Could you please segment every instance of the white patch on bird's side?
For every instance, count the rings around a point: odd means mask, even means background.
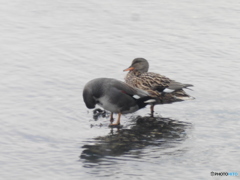
[[[194,100],[196,98],[192,97],[181,97],[173,96],[177,99],[179,99],[184,101],[187,100]]]
[[[167,93],[171,93],[176,90],[169,89],[167,88],[163,90],[163,92]]]
[[[141,97],[138,95],[133,95],[133,98],[138,99]]]
[[[150,99],[146,101],[143,102],[146,103],[153,103],[157,101],[154,99]]]

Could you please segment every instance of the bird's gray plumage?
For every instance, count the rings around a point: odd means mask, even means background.
[[[121,114],[131,113],[136,111],[146,106],[147,104],[155,102],[155,98],[150,97],[149,93],[143,90],[136,88],[134,88],[130,86],[123,82],[110,78],[99,78],[89,81],[85,86],[83,92],[83,98],[86,105],[89,109],[95,108],[96,103],[105,109],[111,112],[111,116],[110,121],[111,122],[110,126],[118,125],[120,124],[120,120]],[[113,120],[113,113],[118,113],[118,119],[116,124],[112,124]],[[136,100],[135,95],[139,96],[138,100],[137,98]]]
[[[144,97],[149,96],[148,92],[145,91],[140,89],[134,88],[130,86],[123,82],[110,78],[98,78],[90,81],[85,85],[83,92],[83,98],[85,103],[88,108],[95,108],[95,105],[98,104],[108,110],[115,113],[122,112],[120,113],[128,112],[133,106],[137,111],[136,106],[138,105],[135,98],[132,96],[137,95],[140,97]],[[111,108],[107,105],[112,104]],[[115,108],[115,110],[113,106],[117,107]],[[150,99],[150,97],[147,99],[146,100]]]

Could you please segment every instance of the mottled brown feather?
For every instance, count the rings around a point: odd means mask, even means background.
[[[162,75],[156,73],[150,72],[145,72],[141,73],[137,71],[131,71],[129,72],[128,72],[125,78],[126,83],[132,86],[132,87],[136,87],[140,89],[142,89],[148,92],[152,97],[156,97],[158,99],[158,103],[162,104],[175,102],[179,101],[183,101],[175,97],[190,97],[184,90],[180,89],[175,91],[171,93],[161,93],[164,89],[169,87],[169,85],[172,80]]]

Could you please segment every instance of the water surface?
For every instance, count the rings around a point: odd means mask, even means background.
[[[240,127],[239,80],[240,14],[240,5],[237,0],[225,1],[208,1],[194,2],[186,0],[178,1],[160,1],[154,0],[150,2],[138,1],[101,1],[93,0],[83,1],[73,0],[65,1],[59,0],[47,1],[11,0],[1,2],[0,33],[1,65],[0,94],[0,116],[1,122],[0,131],[1,153],[0,162],[1,167],[0,174],[3,179],[99,179],[113,178],[126,179],[181,179],[211,179],[210,172],[240,172],[239,165],[240,160],[239,151]],[[109,121],[106,117],[94,122],[92,115],[92,111],[88,110],[82,100],[82,89],[86,82],[97,77],[110,77],[123,80],[125,73],[121,71],[129,66],[132,60],[137,57],[144,57],[150,61],[150,71],[161,73],[177,81],[194,84],[194,91],[188,91],[196,100],[168,105],[156,106],[156,112],[163,117],[191,123],[192,127],[188,131],[184,140],[163,145],[150,145],[140,149],[128,151],[116,156],[105,156],[93,162],[80,158],[84,144],[95,144],[95,137],[106,136],[111,132],[108,126]],[[148,108],[122,117],[122,123],[125,128],[131,128],[132,120],[139,115],[147,116],[149,112]]]

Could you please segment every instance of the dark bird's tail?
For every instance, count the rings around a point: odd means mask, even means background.
[[[152,97],[148,96],[144,96],[146,97],[142,97],[138,99],[136,99],[136,101],[139,107],[139,109],[144,108],[146,105],[151,104],[156,102],[156,99]]]

